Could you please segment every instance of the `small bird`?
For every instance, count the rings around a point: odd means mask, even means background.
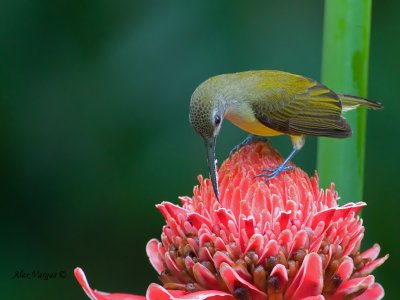
[[[269,178],[276,177],[280,172],[292,169],[286,165],[303,146],[307,135],[340,138],[350,137],[353,132],[341,113],[361,106],[373,109],[380,109],[384,107],[377,102],[355,96],[336,93],[321,83],[303,76],[275,70],[260,70],[218,75],[210,78],[198,86],[191,97],[189,118],[191,124],[195,130],[204,140],[206,148],[208,165],[213,188],[216,196],[219,201],[218,180],[216,170],[215,147],[224,117],[243,130],[258,136],[276,136],[285,134],[290,136],[293,146],[293,150],[284,162],[274,170],[262,170],[270,173],[258,175]]]

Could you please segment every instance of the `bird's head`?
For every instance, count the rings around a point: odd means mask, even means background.
[[[207,152],[207,159],[212,183],[215,194],[219,201],[218,184],[217,185],[218,180],[216,171],[215,148],[216,141],[224,118],[225,110],[225,104],[222,96],[211,80],[208,80],[200,85],[195,91],[192,96],[190,104],[190,110],[189,117],[191,125],[195,130],[204,140]]]

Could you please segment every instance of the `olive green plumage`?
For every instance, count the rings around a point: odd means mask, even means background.
[[[280,71],[268,70],[262,70],[220,75],[210,78],[198,86],[192,96],[190,104],[190,121],[196,132],[202,136],[207,146],[209,167],[212,179],[216,181],[215,165],[213,161],[216,141],[223,119],[226,118],[242,129],[256,135],[265,136],[271,136],[286,134],[291,137],[294,148],[298,150],[304,145],[304,135],[321,136],[343,138],[351,136],[351,129],[343,116],[342,112],[361,106],[374,109],[383,108],[380,103],[354,96],[336,93],[317,81],[302,76]],[[217,193],[216,182],[213,186]]]

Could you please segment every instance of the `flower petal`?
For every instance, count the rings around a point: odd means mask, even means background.
[[[208,228],[212,228],[212,224],[210,222],[207,218],[203,216],[198,213],[194,212],[195,213],[188,213],[188,221],[198,230],[205,224]]]
[[[363,293],[359,296],[356,297],[352,300],[378,300],[383,298],[384,296],[384,291],[381,285],[377,283],[375,283]]]
[[[237,295],[237,299],[247,299],[246,296],[249,296],[250,299],[257,300],[265,300],[268,296],[263,292],[258,289],[247,281],[240,277],[234,269],[226,263],[222,263],[220,269],[220,273],[222,278],[230,291],[233,295]]]
[[[353,260],[349,257],[345,257],[344,259],[339,266],[337,272],[335,273],[339,276],[340,280],[344,281],[349,279],[351,275],[354,270],[354,265]]]
[[[260,234],[255,234],[249,239],[247,247],[244,252],[244,253],[248,254],[247,253],[252,250],[256,252],[259,255],[263,248],[264,237]]]
[[[126,294],[111,294],[98,291],[91,289],[84,273],[82,269],[78,267],[74,269],[74,274],[77,280],[87,295],[91,300],[146,300],[145,296],[141,296]]]
[[[374,244],[373,247],[372,247],[368,249],[362,253],[360,255],[361,258],[366,259],[373,260],[377,258],[380,252],[380,245],[378,244]]]
[[[344,299],[348,296],[352,295],[356,295],[356,294],[371,288],[374,283],[374,276],[370,275],[366,277],[356,278],[354,278],[342,283],[338,288],[332,298],[332,300],[339,300]]]
[[[163,261],[160,259],[158,251],[160,243],[157,239],[152,239],[147,243],[146,248],[147,255],[150,261],[150,262],[159,275],[164,269]]]
[[[217,279],[215,275],[207,268],[203,265],[199,263],[196,263],[193,267],[193,274],[197,282],[202,286],[206,288],[216,289],[219,288],[219,284]]]
[[[232,295],[221,291],[212,290],[202,291],[192,293],[188,293],[184,291],[179,290],[173,291],[175,290],[168,290],[157,284],[153,283],[149,285],[146,295],[146,300],[207,300],[235,300]]]
[[[278,290],[282,292],[286,286],[286,285],[288,281],[288,276],[287,269],[282,264],[278,264],[276,265],[275,265],[270,274],[269,280],[271,283],[271,279],[273,278],[274,286],[276,286]]]
[[[296,251],[302,248],[308,248],[309,241],[309,237],[307,232],[305,230],[301,230],[297,232],[293,239],[291,247],[289,252],[289,256]]]
[[[314,229],[316,228],[320,221],[324,221],[325,227],[323,231],[325,231],[325,230],[329,224],[330,224],[331,220],[335,214],[337,209],[338,208],[334,207],[319,212],[314,215],[312,222],[311,228]]]
[[[371,262],[366,264],[366,265],[357,272],[357,275],[361,277],[371,274],[375,269],[381,265],[388,259],[389,255],[387,253],[387,255]]]
[[[78,282],[81,286],[87,295],[90,299],[95,300],[96,298],[91,288],[90,287],[85,275],[82,269],[77,267],[77,268],[74,269],[74,274]]]
[[[264,247],[263,253],[261,255],[257,263],[262,263],[269,257],[273,256],[277,256],[280,248],[280,246],[276,240],[269,240],[265,246]]]
[[[286,228],[288,224],[290,219],[291,211],[281,211],[278,216],[277,221],[279,224],[280,225],[280,229],[282,230],[286,229]]]
[[[157,284],[153,283],[149,285],[149,286],[146,293],[146,299],[149,300],[161,300],[178,299],[186,294],[187,294],[187,292],[180,290],[171,292],[167,290],[163,287]]]
[[[287,290],[285,295],[285,299],[289,300],[301,299],[312,296],[318,296],[321,294],[323,285],[323,279],[322,262],[321,257],[315,253],[311,253],[306,255],[302,264],[295,277]]]

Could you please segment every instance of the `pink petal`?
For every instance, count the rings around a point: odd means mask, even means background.
[[[306,255],[302,264],[295,277],[287,290],[285,295],[285,299],[289,300],[294,300],[301,299],[312,296],[318,296],[321,294],[323,285],[323,280],[322,261],[320,257],[317,253],[311,253]]]
[[[312,222],[311,228],[314,230],[319,223],[320,221],[324,221],[325,226],[326,226],[330,224],[332,217],[334,216],[337,209],[335,206],[334,208],[330,208],[319,212],[314,215]],[[327,227],[323,228],[325,229]]]
[[[289,252],[289,256],[296,251],[302,248],[306,248],[306,246],[308,246],[309,241],[309,237],[307,232],[305,230],[301,230],[297,232],[293,239],[293,240],[290,251]]]
[[[219,269],[221,264],[223,263],[227,263],[229,265],[234,265],[234,263],[232,260],[226,253],[218,251],[219,252],[216,252],[213,258],[213,261],[216,268]]]
[[[203,247],[199,249],[198,254],[198,259],[202,261],[212,261],[212,256],[209,249],[205,247]]]
[[[356,297],[352,300],[378,300],[383,298],[384,296],[384,291],[381,285],[377,283],[375,283],[363,293],[359,296]]]
[[[250,299],[255,300],[263,300],[267,299],[267,295],[263,292],[258,289],[253,285],[239,276],[234,269],[227,264],[223,262],[220,268],[220,272],[221,276],[228,288],[232,294],[239,293],[246,293],[246,295],[250,296]],[[242,296],[243,300],[248,298]],[[241,299],[239,294],[237,299]]]
[[[369,249],[360,254],[360,257],[363,258],[373,260],[377,258],[380,252],[380,245],[378,244],[374,244],[373,247],[372,247]]]
[[[166,252],[165,257],[165,263],[170,272],[181,282],[187,283],[187,274],[182,272],[176,263],[176,262],[169,252]]]
[[[359,203],[348,203],[342,206],[337,208],[335,213],[332,219],[333,221],[337,221],[338,219],[342,218],[344,219],[349,213],[354,212],[355,212],[355,216],[365,205],[366,207],[366,203],[362,202],[357,202]]]
[[[185,265],[186,269],[190,270],[191,269],[192,269],[195,264],[195,263],[191,257],[189,256],[187,256],[184,260]]]
[[[248,244],[246,250],[245,249],[244,253],[247,253],[252,250],[259,254],[262,249],[263,244],[264,240],[263,236],[260,234],[255,234],[249,239]]]
[[[313,252],[320,248],[322,241],[323,241],[324,235],[321,235],[315,239],[310,246],[309,249],[310,252]]]
[[[164,269],[163,261],[160,258],[158,254],[159,242],[159,241],[155,239],[152,239],[147,243],[146,248],[147,255],[149,258],[150,262],[159,275]]]
[[[276,240],[269,240],[265,247],[264,248],[263,252],[260,257],[257,263],[263,263],[266,258],[272,256],[277,256],[280,248],[280,246]]]
[[[354,265],[353,260],[349,257],[345,257],[341,264],[340,264],[336,273],[340,278],[342,282],[348,280],[352,274],[354,270]]]
[[[349,295],[357,293],[363,290],[365,290],[371,287],[374,283],[374,276],[370,275],[366,277],[356,278],[355,278],[342,283],[338,288],[332,298],[332,300],[339,300],[344,299]]]
[[[330,245],[329,248],[328,252],[325,258],[323,266],[323,269],[325,272],[331,260],[333,252],[333,245]]]
[[[184,209],[176,205],[165,201],[160,204],[156,205],[156,207],[161,213],[174,233],[174,235],[177,235],[184,236],[184,233],[181,226],[181,221],[187,217],[187,211]]]
[[[357,272],[358,275],[363,277],[364,276],[371,274],[375,269],[381,265],[388,259],[389,255],[388,254],[383,257],[366,264],[366,265]]]
[[[275,265],[270,274],[270,278],[274,276],[277,280],[278,286],[278,290],[283,291],[288,281],[288,274],[287,270],[284,265],[280,264],[276,264],[278,265]]]
[[[321,295],[317,296],[313,296],[304,298],[301,300],[325,300],[325,297]]]
[[[286,248],[290,248],[288,247],[289,243],[293,240],[293,235],[291,231],[292,230],[286,229],[282,231],[279,236],[278,239],[280,241],[281,245],[285,246]]]
[[[176,299],[180,299],[180,297],[182,297],[188,293],[186,292],[181,290],[173,291],[169,291],[157,284],[153,283],[149,285],[149,286],[146,293],[146,299],[149,300],[163,300]]]
[[[209,219],[195,212],[188,214],[188,219],[197,230],[198,230],[205,224],[208,228],[212,228],[212,224],[211,224]]]
[[[290,218],[291,212],[292,211],[281,211],[278,216],[277,221],[279,223],[281,231],[282,230],[284,230],[287,226]]]
[[[199,263],[196,263],[193,267],[193,274],[196,280],[196,282],[206,288],[219,288],[219,284],[217,279],[215,275],[207,268],[203,265]]]
[[[342,254],[344,256],[350,255],[353,251],[357,244],[358,246],[364,236],[364,234],[360,234],[356,236],[349,242],[349,243],[346,247]]]
[[[192,293],[188,293],[184,291],[178,291],[168,290],[157,284],[153,283],[149,285],[146,295],[146,300],[207,300],[235,300],[232,295],[221,291],[212,290],[202,291]]]
[[[89,284],[83,271],[81,268],[77,267],[74,271],[74,274],[77,280],[87,295],[91,300],[146,300],[146,297],[142,296],[133,295],[127,294],[110,294],[102,292],[97,291],[90,288]]]
[[[214,245],[216,249],[216,250],[221,251],[227,251],[227,249],[226,245],[224,241],[221,237],[216,237],[215,242],[214,240]]]
[[[248,238],[251,238],[255,232],[254,233],[255,222],[254,217],[251,216],[251,217],[244,218],[244,228]]]
[[[235,225],[236,227],[236,220],[232,214],[225,208],[221,208],[216,211],[216,214],[222,226],[223,225],[227,230],[230,226],[230,222],[233,222]]]
[[[179,206],[166,201],[164,201],[160,204],[155,206],[160,210],[161,214],[162,213],[166,220],[168,220],[168,218],[172,218],[178,221],[179,221],[187,215],[187,211],[183,208]]]

